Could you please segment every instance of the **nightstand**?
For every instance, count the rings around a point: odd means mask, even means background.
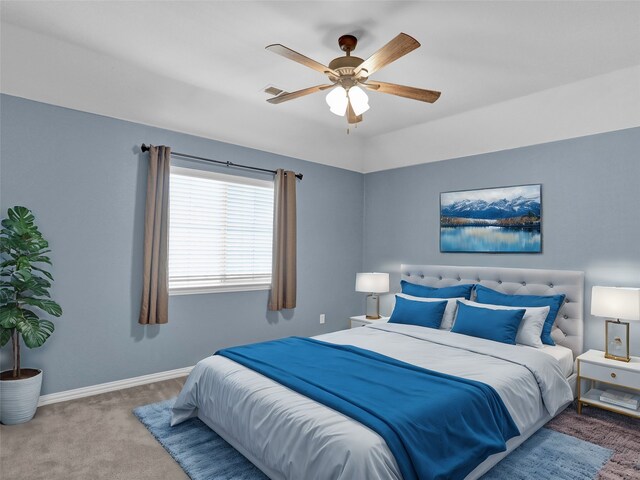
[[[604,351],[590,350],[577,357],[578,369],[577,385],[578,401],[578,413],[582,414],[582,405],[589,405],[627,415],[636,418],[640,418],[640,411],[611,404],[600,400],[603,389],[612,389],[623,390],[627,392],[640,395],[640,357],[632,357],[629,363],[604,358]],[[582,394],[582,381],[588,382],[589,388]],[[595,382],[604,384],[603,388],[594,388]]]
[[[381,316],[381,319],[367,319],[365,314],[358,316],[354,316],[350,317],[351,324],[350,328],[362,327],[371,324],[384,323],[388,322],[390,317]]]

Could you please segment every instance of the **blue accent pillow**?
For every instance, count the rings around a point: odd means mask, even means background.
[[[494,310],[486,308],[475,307],[464,304],[458,301],[458,307],[456,319],[451,332],[463,334],[495,341],[503,343],[515,345],[517,332],[526,310]]]
[[[541,339],[544,344],[551,345],[556,345],[551,336],[551,331],[557,315],[561,307],[565,300],[565,294],[549,296],[527,295],[514,295],[504,294],[480,285],[476,285],[476,302],[481,303],[509,306],[524,307],[540,307],[549,306],[550,309],[544,323],[541,335]]]
[[[417,297],[432,298],[448,298],[463,297],[469,301],[474,284],[464,284],[438,288],[415,284],[402,280],[401,283],[401,287],[402,293]]]
[[[396,295],[396,301],[394,309],[388,323],[393,323],[414,325],[438,329],[440,326],[448,301],[436,302],[413,301]]]

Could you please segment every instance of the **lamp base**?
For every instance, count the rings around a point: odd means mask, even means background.
[[[605,358],[614,360],[621,361],[626,363],[630,362],[630,357],[620,357],[613,355],[609,354],[605,354],[604,356]]]
[[[605,323],[605,358],[625,362],[630,362],[629,341],[629,322],[622,322],[618,319],[616,320],[607,320]]]
[[[375,294],[369,294],[366,298],[366,316],[365,314],[366,319],[380,319],[381,317],[379,313],[379,295]]]

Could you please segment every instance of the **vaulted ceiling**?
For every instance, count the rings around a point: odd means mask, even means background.
[[[640,2],[403,2],[393,1],[311,2],[302,1],[120,2],[43,2],[3,1],[1,7],[2,33],[0,86],[3,93],[170,129],[360,171],[368,171],[366,145],[402,131],[589,79],[640,65]],[[322,92],[278,105],[267,104],[264,88],[270,84],[289,92],[324,82],[324,75],[266,51],[264,46],[279,42],[324,64],[341,55],[336,38],[349,32],[359,38],[356,54],[364,59],[400,32],[405,32],[420,41],[423,46],[372,76],[379,80],[443,91],[441,98],[433,105],[374,92],[369,93],[371,108],[360,125],[347,135],[346,121],[330,113]],[[378,160],[381,169],[397,165],[391,160],[386,164]],[[606,92],[593,91],[594,98]]]

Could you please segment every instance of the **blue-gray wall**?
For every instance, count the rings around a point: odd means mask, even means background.
[[[357,271],[392,271],[392,289],[398,288],[400,263],[421,263],[585,270],[588,312],[591,285],[640,286],[640,128],[363,175],[357,173],[169,131],[3,95],[0,99],[0,205],[3,215],[8,207],[21,203],[33,209],[43,232],[51,242],[56,281],[51,295],[63,305],[65,315],[56,322],[56,333],[40,350],[23,349],[23,365],[45,369],[43,394],[188,366],[221,347],[290,335],[313,335],[347,327],[347,317],[363,312],[363,296],[354,292],[354,276]],[[266,312],[267,291],[177,296],[170,297],[170,324],[143,328],[137,324],[140,293],[146,163],[138,148],[141,142],[170,145],[177,151],[270,168],[287,167],[305,174],[298,188],[298,308],[284,313]],[[543,184],[543,253],[534,255],[446,254],[439,253],[439,192],[532,183]],[[586,348],[603,348],[603,321],[586,315]],[[632,324],[632,353],[640,354],[640,322]],[[1,368],[8,368],[9,348],[1,349]],[[327,325],[319,325],[319,313],[327,313]]]
[[[0,183],[0,203],[3,217],[10,206],[25,205],[32,209],[51,246],[55,282],[51,294],[64,308],[64,316],[57,320],[54,335],[42,348],[30,351],[23,347],[23,365],[45,369],[43,394],[55,392],[192,365],[221,347],[291,335],[312,335],[348,327],[348,317],[362,311],[362,296],[354,291],[355,273],[361,269],[363,214],[363,175],[357,173],[178,133],[3,95],[0,99],[1,118]],[[139,154],[141,142],[171,145],[175,151],[263,167],[292,169],[305,175],[298,187],[298,307],[293,311],[267,312],[267,291],[170,296],[170,324],[145,327],[137,325],[141,286],[143,223],[146,180],[146,155]],[[2,349],[2,369],[9,368],[9,348]],[[326,313],[326,325],[319,325],[319,313]]]
[[[400,263],[517,267],[580,270],[585,272],[586,305],[585,348],[605,349],[603,319],[589,316],[591,285],[640,286],[640,128],[626,130],[505,151],[373,173],[365,176],[365,217],[363,255],[363,271],[393,271],[391,283],[397,290],[399,283],[399,267]],[[542,183],[543,223],[543,254],[481,254],[439,253],[439,192],[533,183]],[[631,354],[640,355],[640,322],[631,322]],[[381,303],[388,308],[391,299],[387,296]]]

